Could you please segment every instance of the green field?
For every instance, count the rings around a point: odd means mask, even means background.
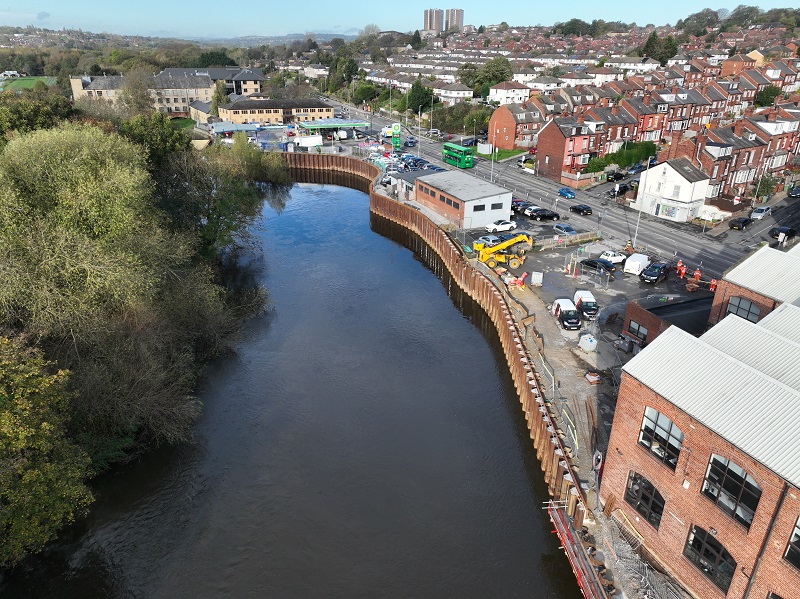
[[[56,82],[56,77],[20,77],[18,78],[10,78],[0,82],[0,91],[14,91],[28,89],[32,89],[37,81],[41,81],[49,87]]]
[[[516,156],[520,154],[526,153],[526,150],[522,149],[508,150],[498,149],[495,156],[495,160],[499,161],[509,157]],[[491,154],[482,154],[476,153],[476,155],[487,159],[491,159]]]
[[[176,128],[181,130],[185,130],[193,128],[195,124],[194,120],[187,118],[175,118],[171,120],[172,126]]]

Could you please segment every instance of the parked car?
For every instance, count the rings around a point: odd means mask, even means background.
[[[519,235],[520,233],[512,231],[504,233],[502,233],[498,234],[497,237],[503,242],[507,241]]]
[[[770,206],[759,206],[752,211],[750,216],[752,219],[759,220],[763,219],[766,216],[772,215],[772,210]]]
[[[624,179],[626,175],[620,171],[615,171],[617,172],[607,173],[607,180],[613,182],[620,181]]]
[[[600,254],[598,258],[609,262],[613,264],[619,264],[625,262],[627,258],[627,255],[621,252],[610,250],[606,250]]]
[[[555,300],[552,306],[551,311],[564,330],[579,330],[582,325],[580,315],[574,304],[570,299],[565,298],[561,298]]]
[[[793,198],[800,198],[800,185],[798,185],[788,190],[787,195],[788,197]]]
[[[560,215],[554,211],[544,208],[540,208],[535,210],[530,214],[530,218],[537,221],[547,220],[551,220],[555,221],[560,219]]]
[[[388,186],[390,183],[391,185],[391,179],[389,176],[385,176],[380,180],[381,185],[386,186]]]
[[[469,147],[477,145],[477,140],[473,138],[471,138],[466,140],[462,143],[463,147]]]
[[[417,144],[418,143],[414,140],[406,140],[403,145],[405,146],[403,147],[415,147]]]
[[[769,230],[768,235],[775,239],[779,239],[782,232],[784,235],[784,239],[792,238],[796,236],[796,229],[790,227],[784,226],[778,226],[780,227],[775,227]]]
[[[438,129],[432,128],[434,129],[429,129],[428,134],[428,135],[433,136],[440,136],[441,134],[440,130]]]
[[[575,192],[568,188],[560,188],[558,192],[559,196],[569,199],[574,199],[575,197]]]
[[[596,272],[597,273],[603,275],[607,273],[613,273],[617,268],[611,263],[604,260],[591,258],[582,260],[581,264],[584,269]]]
[[[649,283],[656,284],[666,279],[669,271],[669,266],[665,263],[652,263],[639,274],[639,278],[644,282]]]
[[[584,216],[593,214],[592,208],[590,206],[583,204],[574,205],[569,208],[570,212],[577,213]]]
[[[495,221],[491,223],[486,226],[486,230],[491,233],[495,233],[501,231],[507,231],[511,230],[516,229],[517,225],[514,221],[500,219]]]
[[[569,236],[573,235],[577,235],[578,232],[571,226],[567,224],[560,223],[553,226],[553,229],[556,234],[566,235]]]
[[[729,228],[735,230],[745,230],[747,226],[753,223],[753,219],[746,217],[739,217],[732,219],[729,223]]]
[[[488,235],[477,238],[476,242],[484,244],[489,247],[492,247],[501,243],[501,239],[495,235]]]
[[[534,204],[529,204],[524,208],[523,213],[524,215],[531,217],[534,211],[542,209],[543,208],[539,206]]]
[[[612,188],[606,193],[610,197],[615,197],[622,196],[630,190],[630,188],[627,184],[623,183],[614,188]]]
[[[634,175],[639,173],[645,170],[645,166],[641,164],[635,164],[628,169],[627,172],[628,175]]]

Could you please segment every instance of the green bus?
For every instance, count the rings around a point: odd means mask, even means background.
[[[446,163],[453,165],[459,168],[473,168],[473,150],[469,147],[463,147],[453,143],[444,143],[442,150],[442,160]]]

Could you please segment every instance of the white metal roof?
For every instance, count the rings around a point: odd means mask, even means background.
[[[772,331],[790,340],[800,343],[800,307],[792,304],[782,304],[758,322],[759,327]]]
[[[800,306],[800,251],[795,251],[785,252],[765,246],[738,264],[725,274],[724,279],[744,288],[751,290],[782,303],[794,303]]]
[[[698,339],[676,327],[670,327],[624,366],[624,371],[795,486],[800,487],[800,407],[800,391],[725,353],[702,338]],[[736,335],[741,343],[747,344],[749,339]]]
[[[735,359],[800,392],[800,343],[787,338],[777,331],[768,329],[735,315],[731,314],[700,337],[703,341]]]

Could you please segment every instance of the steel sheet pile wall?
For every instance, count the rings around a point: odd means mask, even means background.
[[[287,161],[297,181],[341,184],[342,179],[352,175],[360,180],[360,184],[350,186],[370,194],[370,210],[375,214],[413,232],[425,242],[425,247],[420,250],[435,252],[460,288],[477,302],[490,318],[497,330],[515,387],[518,393],[531,438],[543,471],[550,495],[557,501],[563,501],[568,515],[573,517],[575,527],[579,528],[583,522],[585,499],[557,432],[557,428],[535,375],[532,359],[522,340],[519,328],[502,294],[490,279],[479,272],[468,263],[460,250],[448,235],[422,213],[409,206],[377,193],[373,188],[373,184],[380,171],[372,165],[356,159],[336,155],[286,154]]]

